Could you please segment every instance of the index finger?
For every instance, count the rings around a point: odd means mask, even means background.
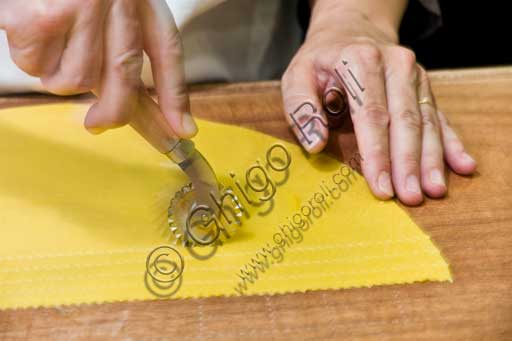
[[[105,130],[122,126],[130,122],[131,116],[135,113],[139,100],[139,92],[143,85],[140,79],[142,64],[142,47],[138,21],[136,19],[136,8],[132,0],[115,0],[112,5],[106,21],[104,41],[109,41],[109,48],[104,50],[104,61],[102,78],[98,88],[93,91],[98,97],[98,102],[89,109],[84,124],[91,133],[99,133]]]
[[[165,1],[159,0],[146,0],[137,2],[143,34],[144,48],[151,62],[153,77],[160,107],[171,127],[178,136],[188,139],[197,133],[197,127],[190,113],[190,106],[186,83],[184,65],[183,50],[180,36],[173,16]]]

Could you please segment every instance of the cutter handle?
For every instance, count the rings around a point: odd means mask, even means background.
[[[162,153],[167,154],[173,151],[180,143],[181,139],[175,135],[160,110],[158,106],[147,93],[141,92],[140,96],[141,96],[139,104],[141,109],[137,114],[132,117],[129,124],[133,128],[155,148]]]

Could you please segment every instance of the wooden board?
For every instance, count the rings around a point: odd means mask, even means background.
[[[425,283],[330,291],[322,291],[274,296],[133,302],[44,309],[13,310],[0,312],[0,339],[27,338],[134,338],[153,338],[174,340],[203,339],[235,340],[242,339],[310,340],[327,339],[420,339],[481,340],[512,339],[512,162],[510,156],[512,149],[512,67],[469,70],[430,72],[439,106],[446,114],[480,165],[474,177],[449,176],[449,196],[442,200],[428,200],[420,207],[406,209],[414,219],[434,240],[450,263],[455,283]],[[241,125],[294,141],[283,119],[279,82],[264,82],[247,84],[193,86],[192,102],[193,113],[199,117]],[[342,160],[344,155],[351,155],[355,148],[355,138],[347,124],[330,143],[329,151]],[[48,96],[26,95],[0,98],[0,107],[63,100]],[[87,101],[91,98],[78,97],[66,100]]]

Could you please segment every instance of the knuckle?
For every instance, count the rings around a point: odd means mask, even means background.
[[[172,95],[173,98],[178,101],[182,101],[187,99],[189,98],[188,94],[188,90],[186,86],[184,85],[180,85],[178,86],[172,87],[171,91]]]
[[[423,114],[422,117],[422,123],[423,129],[427,129],[437,131],[439,130],[439,125],[437,121],[434,116],[435,115],[429,114]]]
[[[407,48],[401,47],[396,47],[394,50],[395,58],[400,62],[407,65],[415,65],[416,67],[416,57],[415,53],[411,50]]]
[[[412,130],[419,131],[421,130],[422,120],[419,114],[416,112],[412,110],[404,110],[399,113],[398,118],[398,119],[402,125],[404,125],[406,129]]]
[[[420,159],[417,153],[416,153],[412,151],[405,151],[398,156],[399,160],[400,161],[396,163],[407,169],[417,169],[420,165]]]
[[[142,69],[143,59],[143,55],[141,49],[133,49],[128,51],[117,56],[116,57],[113,63],[113,70],[116,75],[121,79],[128,82],[127,86],[128,85],[133,85],[139,83],[140,76]]]
[[[393,52],[394,60],[396,67],[401,70],[406,75],[407,75],[412,79],[413,83],[416,82],[419,73],[418,68],[416,61],[416,57],[415,53],[411,50],[403,47],[396,47]]]
[[[175,87],[169,91],[168,99],[169,105],[169,109],[173,109],[177,112],[182,113],[189,110],[189,98],[186,87]]]
[[[363,44],[357,44],[351,45],[346,48],[348,51],[350,53],[357,57],[359,62],[371,65],[381,65],[383,58],[382,53],[379,47],[374,44],[367,43]]]
[[[157,58],[156,63],[164,63],[170,60],[183,60],[184,58],[183,46],[181,36],[177,29],[172,27],[167,29],[165,35],[164,33],[162,43],[163,47],[154,52],[155,57]]]
[[[167,33],[166,37],[166,41],[170,50],[174,52],[182,54],[183,49],[181,35],[180,35],[178,30],[173,27],[168,30]]]
[[[62,11],[58,10],[56,6],[50,3],[42,6],[36,6],[32,13],[31,18],[31,26],[34,30],[40,34],[55,34],[63,30],[62,26],[64,22],[64,14]]]
[[[380,127],[386,127],[389,125],[390,119],[388,112],[384,106],[378,105],[366,105],[361,112],[361,120],[368,124],[368,125]],[[357,117],[354,117],[355,120]],[[355,115],[356,116],[360,115]]]

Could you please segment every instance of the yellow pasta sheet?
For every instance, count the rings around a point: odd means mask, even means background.
[[[82,127],[85,105],[57,104],[0,110],[0,308],[7,308],[132,300],[283,293],[322,289],[334,289],[431,280],[438,281],[451,280],[449,267],[429,238],[394,201],[380,202],[372,196],[363,177],[326,155],[308,157],[297,146],[251,130],[199,120],[200,132],[195,140],[198,149],[207,157],[224,186],[231,187],[245,210],[236,234],[219,246],[189,250],[180,246],[173,248],[182,256],[181,275],[167,286],[155,280],[151,271],[147,272],[147,257],[154,248],[173,246],[167,219],[169,200],[188,181],[179,168],[155,151],[130,128],[117,129],[98,136],[91,136]],[[251,169],[248,181],[258,190],[266,186],[266,191],[256,192],[247,183],[246,172]]]

